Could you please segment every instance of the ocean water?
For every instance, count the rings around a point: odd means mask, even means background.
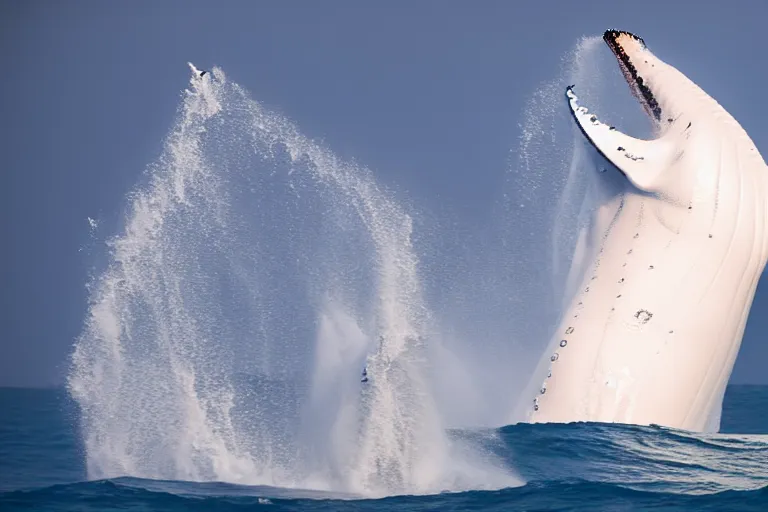
[[[411,511],[446,510],[750,510],[768,510],[768,386],[729,386],[725,397],[721,434],[696,434],[655,427],[600,424],[534,425],[524,424],[507,426],[497,430],[459,431],[451,435],[477,437],[525,480],[522,485],[491,491],[470,491],[414,496],[391,496],[378,499],[363,499],[337,493],[213,482],[188,482],[121,477],[88,481],[75,404],[64,390],[0,388],[0,509],[65,511],[102,510],[384,510]]]
[[[121,225],[105,233],[100,219],[87,219],[94,241],[85,253],[93,259],[86,316],[72,352],[64,390],[0,389],[0,510],[165,510],[258,508],[296,510],[570,510],[768,510],[768,387],[730,387],[726,396],[720,434],[693,434],[663,428],[597,424],[535,425],[520,423],[520,405],[531,408],[523,389],[546,344],[578,264],[574,256],[576,234],[594,203],[588,191],[597,164],[568,118],[563,97],[564,85],[574,83],[592,111],[630,133],[644,133],[616,66],[598,38],[586,38],[564,57],[561,75],[543,84],[530,98],[501,192],[481,226],[429,212],[421,202],[382,185],[373,170],[335,154],[217,68],[202,76],[195,66],[162,150],[126,197]]]

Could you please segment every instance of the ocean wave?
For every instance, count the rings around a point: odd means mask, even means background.
[[[532,481],[524,486],[493,491],[471,491],[420,496],[399,496],[376,499],[353,500],[314,495],[310,492],[266,487],[246,487],[215,483],[168,482],[133,479],[105,480],[53,486],[34,490],[10,492],[0,495],[0,504],[4,510],[41,509],[56,511],[81,510],[241,510],[248,509],[326,511],[377,510],[420,511],[431,510],[451,511],[479,509],[490,511],[515,509],[522,510],[725,510],[763,511],[768,503],[768,486],[752,490],[730,490],[707,495],[691,495],[631,489],[622,485],[573,479]]]
[[[768,506],[768,435],[698,434],[659,427],[592,423],[567,424],[516,424],[493,430],[457,430],[450,433],[451,437],[476,443],[491,456],[501,459],[525,479],[524,485],[492,491],[467,491],[415,496],[393,496],[380,499],[367,499],[357,495],[265,486],[249,486],[218,482],[197,482],[120,478],[49,486],[0,494],[0,507],[4,510],[42,509],[60,511],[79,510],[237,510],[264,507],[268,510],[359,510],[442,511],[480,509],[489,510],[625,510],[766,510]]]

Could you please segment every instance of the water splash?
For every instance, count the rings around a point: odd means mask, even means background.
[[[526,107],[521,138],[512,156],[502,200],[496,205],[487,229],[452,234],[459,242],[455,248],[440,225],[434,232],[440,243],[420,232],[420,253],[435,259],[423,265],[414,246],[419,216],[398,204],[365,167],[340,160],[331,151],[300,133],[293,123],[267,110],[217,68],[201,77],[196,68],[161,157],[148,170],[148,183],[130,195],[124,233],[110,241],[111,262],[92,283],[89,315],[74,352],[68,388],[81,407],[89,476],[96,478],[126,475],[148,478],[230,482],[378,495],[498,488],[521,483],[492,453],[463,433],[445,433],[448,427],[497,426],[510,421],[510,415],[551,335],[550,330],[586,258],[578,241],[593,203],[590,181],[595,162],[570,121],[563,97],[565,86],[573,82],[591,110],[618,110],[616,92],[626,88],[598,38],[586,38],[564,57],[560,78],[542,85]],[[612,123],[638,132],[630,116],[614,117]],[[365,366],[370,380],[361,385],[360,372]],[[513,422],[524,418],[519,407],[511,416]]]
[[[68,388],[81,407],[89,477],[98,478],[128,475],[146,478],[229,482],[348,491],[370,495],[512,485],[510,474],[447,437],[424,372],[428,345],[437,343],[434,322],[424,299],[412,240],[413,220],[373,178],[369,170],[340,160],[333,153],[301,134],[291,122],[266,110],[217,68],[203,76],[192,66],[193,74],[177,120],[159,160],[148,169],[149,183],[131,194],[124,233],[110,241],[111,263],[91,285],[90,312],[73,354]],[[359,372],[366,360],[371,379],[360,392]]]

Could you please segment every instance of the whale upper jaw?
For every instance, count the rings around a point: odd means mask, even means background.
[[[649,117],[658,122],[662,119],[662,108],[657,99],[648,77],[654,75],[653,71],[659,63],[658,59],[649,51],[643,39],[629,32],[611,29],[606,31],[603,35],[603,39],[616,57],[622,72],[634,95],[644,108]]]
[[[603,39],[616,58],[620,68],[632,92],[661,133],[666,133],[670,125],[686,112],[701,111],[702,100],[706,105],[705,111],[711,111],[717,105],[709,96],[677,69],[667,64],[652,53],[642,38],[629,32],[612,29],[603,33]]]

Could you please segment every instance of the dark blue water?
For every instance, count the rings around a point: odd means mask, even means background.
[[[375,500],[342,499],[317,492],[263,487],[252,487],[213,482],[208,483],[144,480],[129,477],[88,482],[78,433],[76,409],[63,390],[0,389],[0,510],[233,510],[254,509],[275,510],[381,510],[424,511],[485,510],[768,510],[768,386],[731,386],[725,397],[721,434],[695,434],[654,427],[595,424],[506,426],[490,437],[486,432],[456,432],[452,435],[489,439],[487,449],[501,456],[527,482],[524,486],[496,491],[475,491],[424,496],[398,496]]]

